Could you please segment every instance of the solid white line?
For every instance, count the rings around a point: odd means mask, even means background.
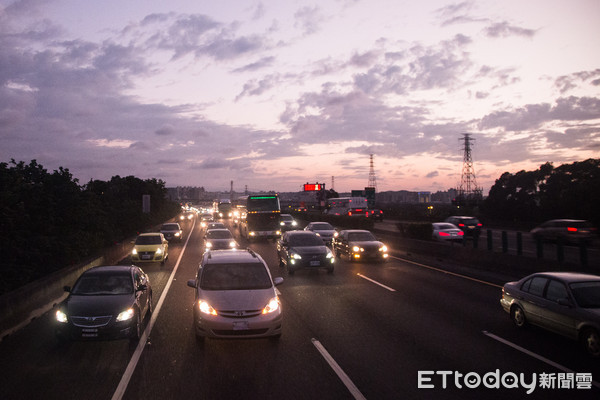
[[[390,291],[395,292],[396,290],[378,282],[359,273],[357,273],[358,276],[362,278],[380,286]]]
[[[159,313],[165,298],[169,290],[179,265],[194,229],[196,221],[194,220],[192,227],[178,259],[174,267],[167,283],[156,306],[153,311],[150,321],[139,340],[138,344],[123,375],[119,384],[112,397],[112,400],[121,400],[126,390],[135,369],[147,342],[147,339],[151,332]]]
[[[486,331],[482,331],[483,334],[502,343],[511,347],[543,362],[549,365],[566,373],[576,373],[572,370],[544,357],[524,348],[513,343],[494,334],[490,333]],[[592,385],[596,387],[600,388],[600,383],[592,381]]]
[[[419,266],[440,272],[454,276],[473,281],[491,286],[500,288],[504,287],[502,286],[485,281],[474,278],[464,275],[452,272],[442,269],[415,262],[410,260],[392,256],[389,257]]]
[[[321,344],[318,340],[312,338],[311,340],[313,344],[338,376],[343,383],[348,389],[354,398],[358,400],[366,400],[366,399],[359,390],[350,379],[347,375]]]

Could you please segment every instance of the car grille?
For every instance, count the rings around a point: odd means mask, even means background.
[[[113,316],[94,316],[90,317],[82,316],[75,316],[71,317],[71,322],[72,320],[73,325],[80,327],[100,327],[104,326],[108,324],[112,317]]]
[[[217,310],[218,314],[224,317],[231,318],[246,318],[253,317],[259,315],[261,315],[262,310]]]
[[[227,336],[245,336],[262,335],[267,333],[268,329],[266,328],[264,329],[259,329],[237,330],[239,331],[233,330],[213,330],[213,331],[216,335]]]

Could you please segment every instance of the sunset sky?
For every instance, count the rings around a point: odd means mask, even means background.
[[[299,191],[304,183],[320,182],[341,192],[365,188],[369,177],[369,155],[373,153],[378,190],[442,191],[459,186],[463,160],[462,133],[471,133],[474,140],[472,153],[477,183],[486,193],[502,173],[536,169],[546,161],[558,165],[600,156],[600,0],[409,1],[393,0],[222,0],[118,1],[46,0],[0,1],[0,162],[36,160],[50,171],[64,166],[83,184],[92,179],[108,180],[114,175],[162,179],[168,186],[202,186],[212,191],[233,189]]]

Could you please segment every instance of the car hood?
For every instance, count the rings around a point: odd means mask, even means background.
[[[243,290],[206,291],[204,290],[200,290],[200,298],[208,302],[211,306],[217,310],[260,310],[267,305],[270,299],[276,296],[274,289],[272,287],[267,289]]]
[[[70,295],[63,304],[67,315],[76,316],[94,316],[115,315],[132,306],[135,302],[135,297],[133,293],[124,295]]]
[[[311,255],[320,254],[327,254],[328,251],[326,246],[322,245],[318,246],[308,246],[290,247],[290,252],[294,252],[302,256],[302,255],[313,254]]]
[[[159,248],[163,247],[161,246],[163,245],[156,244],[152,244],[150,245],[135,245],[135,247],[136,251],[140,252],[155,251]]]
[[[349,242],[350,246],[369,247],[379,247],[383,246],[383,243],[378,241],[353,241]]]
[[[232,238],[228,238],[230,239],[207,239],[207,243],[211,243],[213,247],[224,247],[228,248],[230,242],[234,242],[238,243]]]
[[[335,232],[335,230],[316,230],[312,232],[314,232],[322,236],[333,236]]]

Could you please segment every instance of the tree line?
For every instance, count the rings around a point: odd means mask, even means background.
[[[34,160],[27,164],[13,160],[9,163],[0,163],[0,241],[1,245],[0,272],[0,295],[64,267],[79,263],[99,253],[106,247],[123,240],[173,217],[181,210],[178,204],[168,200],[164,181],[154,179],[141,180],[132,176],[123,177],[115,176],[109,181],[92,180],[81,186],[68,170],[62,167],[50,173]],[[142,207],[142,195],[150,195],[150,213],[144,213]]]
[[[552,163],[547,162],[534,171],[521,171],[514,173],[504,172],[491,188],[488,197],[483,201],[481,209],[482,215],[491,220],[510,222],[527,227],[546,220],[560,218],[583,219],[588,220],[598,227],[600,226],[600,159],[588,159],[584,161],[554,167]]]

